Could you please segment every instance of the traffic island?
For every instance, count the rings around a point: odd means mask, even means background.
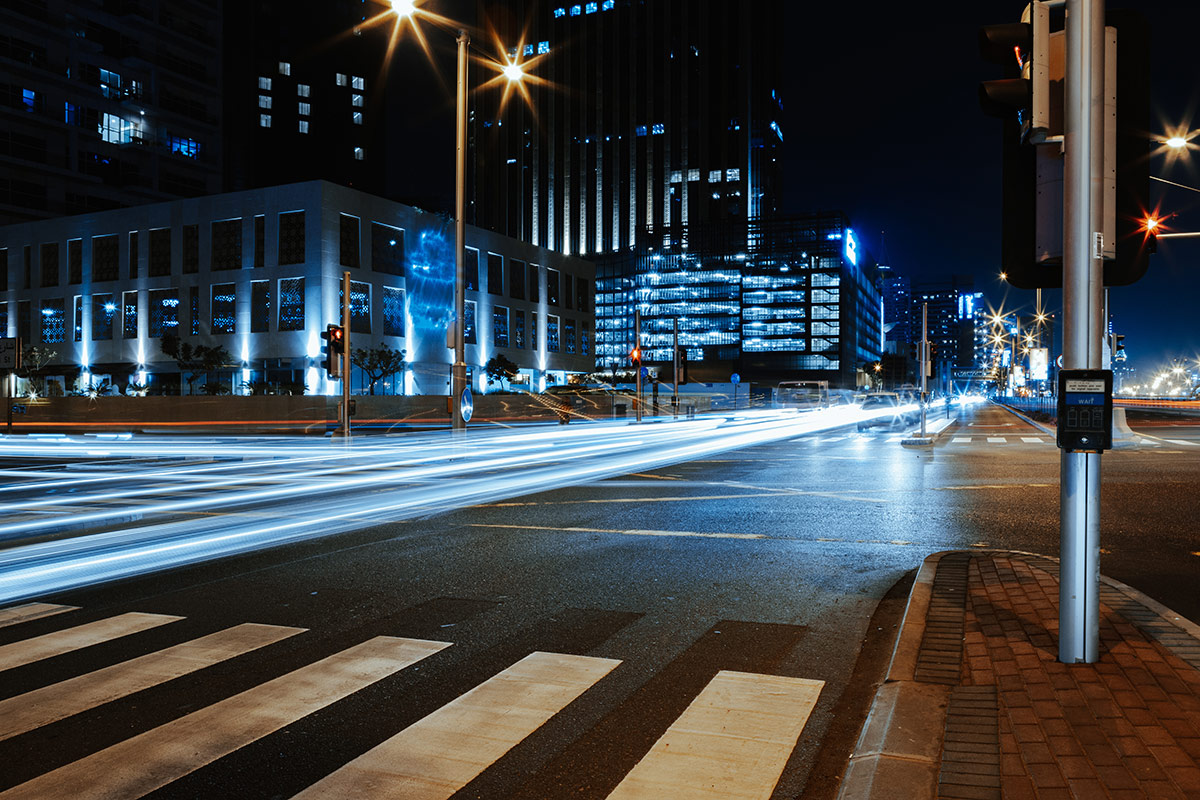
[[[955,417],[942,417],[937,419],[927,419],[925,429],[925,435],[921,437],[919,428],[901,440],[901,445],[912,446],[931,446],[944,431],[957,421]]]

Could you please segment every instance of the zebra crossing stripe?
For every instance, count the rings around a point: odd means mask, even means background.
[[[53,722],[259,648],[299,633],[305,629],[247,623],[23,694],[0,701],[0,741]]]
[[[1005,437],[988,437],[987,440],[990,443],[1005,444],[1007,441]]]
[[[1039,437],[1022,437],[1022,441],[1026,443],[1043,443],[1043,439]]]
[[[0,609],[0,627],[4,627],[18,624],[40,618],[78,609],[80,607],[42,603],[31,603],[23,605],[4,609]]]
[[[745,800],[770,796],[819,696],[824,681],[726,671],[720,671],[609,796],[607,800],[719,800]]]
[[[340,798],[370,800],[393,798],[405,800],[446,800],[617,666],[620,661],[602,658],[535,652],[415,723],[299,794],[293,800]]]
[[[952,438],[952,443],[971,443],[971,436],[957,436]]]
[[[25,640],[11,643],[0,647],[0,671],[31,663],[183,619],[177,616],[131,612]]]
[[[443,649],[450,643],[380,636],[367,641],[129,739],[40,776],[0,794],[2,800],[36,800],[53,797],[87,800],[140,797]]]

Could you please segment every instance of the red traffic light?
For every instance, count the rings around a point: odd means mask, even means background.
[[[641,353],[640,348],[635,347],[630,354],[631,361],[635,363],[640,363],[641,359]]]

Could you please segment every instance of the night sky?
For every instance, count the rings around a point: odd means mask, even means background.
[[[981,25],[1017,21],[1024,3],[975,0],[948,4],[878,3],[788,3],[788,51],[792,59],[786,74],[786,211],[799,212],[829,207],[844,210],[875,259],[918,281],[939,281],[956,274],[974,274],[976,286],[997,307],[1033,309],[1034,292],[1014,289],[1000,282],[1000,121],[983,115],[976,96],[979,81],[1001,77],[999,68],[980,59],[976,36]],[[1174,357],[1200,358],[1200,239],[1162,241],[1145,278],[1133,285],[1110,290],[1115,331],[1126,334],[1127,363],[1144,376]],[[1136,7],[1148,17],[1151,39],[1152,131],[1155,136],[1190,121],[1190,130],[1200,128],[1200,62],[1195,55],[1195,38],[1200,28],[1200,2],[1157,3],[1110,0],[1109,7]],[[1151,183],[1151,198],[1174,216],[1168,224],[1178,231],[1200,231],[1200,194]],[[1189,159],[1154,158],[1150,174],[1200,188],[1200,148]],[[1057,313],[1061,304],[1060,292],[1046,291],[1044,304]]]

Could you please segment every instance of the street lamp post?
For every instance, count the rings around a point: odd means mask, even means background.
[[[452,410],[452,428],[456,430],[466,429],[466,422],[463,416],[463,396],[466,386],[465,341],[465,210],[467,60],[470,38],[466,31],[461,29],[457,32],[456,144],[455,235],[455,262],[456,266],[454,310],[454,360],[451,378]]]

